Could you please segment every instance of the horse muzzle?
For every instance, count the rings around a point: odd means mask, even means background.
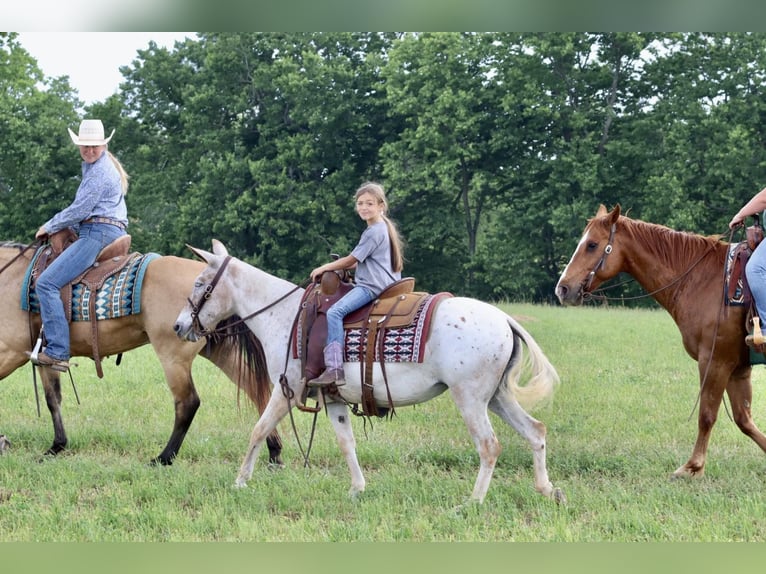
[[[584,299],[584,290],[582,285],[580,285],[575,289],[571,288],[567,283],[560,280],[555,289],[555,293],[560,303],[565,306],[578,306],[582,304]]]
[[[186,324],[178,320],[173,327],[175,333],[181,340],[185,340],[191,342],[195,342],[199,340],[199,336],[196,330],[191,322],[187,323]]]

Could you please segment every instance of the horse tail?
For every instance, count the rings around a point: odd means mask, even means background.
[[[560,380],[557,372],[533,337],[512,317],[508,316],[508,323],[514,338],[514,347],[504,374],[505,390],[513,395],[516,400],[526,408],[533,408],[550,402],[554,391]],[[523,351],[520,340],[527,346],[528,353],[522,357]],[[526,376],[526,385],[520,382]]]
[[[233,316],[220,322],[216,327],[213,335],[208,338],[208,347],[201,352],[206,352],[212,361],[225,371],[238,384],[238,390],[242,390],[257,407],[260,413],[265,409],[271,394],[271,383],[268,373],[266,356],[260,341],[248,328],[244,326],[238,316]]]

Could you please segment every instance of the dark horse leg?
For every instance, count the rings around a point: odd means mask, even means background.
[[[42,381],[46,403],[52,418],[54,433],[53,445],[44,453],[47,455],[55,455],[65,450],[68,441],[64,427],[61,412],[61,405],[62,399],[60,377],[57,372],[46,368],[37,368]]]
[[[200,405],[200,400],[195,388],[190,373],[188,376],[187,394],[183,397],[179,397],[174,394],[175,398],[174,406],[175,410],[174,426],[167,444],[161,453],[151,461],[152,464],[171,465],[180,450],[182,444]]]

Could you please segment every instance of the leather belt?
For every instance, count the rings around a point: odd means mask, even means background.
[[[102,223],[116,226],[123,230],[126,230],[126,225],[120,221],[105,217],[93,217],[82,221],[82,224]]]

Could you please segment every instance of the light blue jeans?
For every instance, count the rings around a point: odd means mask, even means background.
[[[327,344],[338,342],[343,349],[344,341],[344,337],[343,320],[346,315],[362,307],[366,304],[374,300],[376,296],[372,291],[365,287],[357,285],[327,310],[327,327],[328,331]]]
[[[761,245],[752,253],[746,266],[746,274],[748,285],[755,302],[757,311],[761,321],[761,327],[766,328],[762,321],[766,319],[766,246]]]
[[[94,263],[101,249],[127,232],[116,226],[102,223],[80,225],[78,240],[63,251],[39,277],[35,287],[40,305],[42,321],[47,342],[46,355],[58,360],[68,360],[70,356],[70,342],[69,327],[60,293],[60,289],[77,277]]]

